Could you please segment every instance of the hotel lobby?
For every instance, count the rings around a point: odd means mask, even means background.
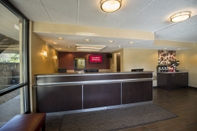
[[[197,93],[197,68],[197,39],[196,35],[197,31],[197,8],[197,4],[196,0],[164,0],[143,0],[139,1],[119,0],[99,0],[95,1],[81,0],[21,0],[17,1],[9,0],[0,0],[0,39],[0,107],[0,111],[5,112],[7,108],[12,107],[16,106],[17,111],[13,108],[10,108],[8,112],[0,115],[0,126],[6,124],[13,116],[21,114],[33,114],[46,113],[46,124],[45,131],[60,130],[92,130],[151,131],[176,130],[179,131],[192,131],[197,129],[196,97]],[[145,118],[141,120],[142,114],[136,117],[136,122],[130,122],[133,124],[124,125],[127,118],[123,119],[124,113],[107,114],[114,117],[109,117],[104,124],[98,125],[105,119],[97,120],[93,119],[93,115],[89,115],[92,120],[84,120],[85,123],[89,121],[94,122],[90,127],[86,124],[73,123],[67,124],[66,117],[74,117],[68,115],[76,115],[86,113],[106,111],[103,114],[126,108],[133,110],[139,106],[143,106],[145,112],[151,109],[150,104],[154,106],[155,113],[144,113]],[[160,116],[163,118],[154,118],[162,114],[162,110],[172,115],[171,117]],[[6,116],[10,112],[17,112],[13,115]],[[118,117],[116,122],[116,115],[122,117],[123,122]],[[108,119],[112,119],[111,124],[107,124]],[[5,104],[12,100],[16,103]],[[92,127],[95,124],[97,128]],[[76,125],[74,128],[70,125]]]

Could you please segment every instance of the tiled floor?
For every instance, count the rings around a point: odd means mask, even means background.
[[[167,120],[149,124],[131,128],[122,130],[120,131],[197,131],[197,89],[190,88],[186,88],[173,90],[165,90],[157,88],[156,87],[153,91],[153,102],[158,105],[178,115],[179,117]],[[61,125],[61,121],[62,115],[58,115],[54,116],[47,116],[46,125],[46,130],[49,131],[59,131],[59,126]]]
[[[154,88],[153,93],[153,102],[158,105],[178,115],[179,117],[163,121],[153,123],[149,124],[122,130],[120,131],[197,131],[197,89],[191,88],[185,88],[173,90],[165,90],[157,88]],[[60,128],[62,118],[62,114],[61,114],[54,116],[47,114],[46,127],[46,131],[59,131],[59,126]],[[8,108],[4,108],[6,109],[6,111],[2,109],[0,113],[5,112],[8,114],[10,114]],[[12,105],[19,105],[19,98],[17,102],[16,101],[14,101],[18,99],[13,99],[14,104]],[[13,106],[9,105],[9,109],[11,110]],[[17,111],[19,110],[17,107]],[[6,119],[1,118],[4,120]],[[0,124],[3,124],[3,120],[2,123]]]
[[[189,88],[180,89],[172,90],[165,90],[157,88],[155,88],[153,94],[154,92],[153,99],[154,103],[178,115],[179,117],[172,119],[154,123],[133,128],[122,130],[123,131],[197,131],[197,89]]]

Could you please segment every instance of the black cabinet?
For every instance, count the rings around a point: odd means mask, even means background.
[[[187,87],[188,85],[188,72],[160,72],[162,73],[157,73],[157,86],[161,88],[168,89],[174,89],[183,87]]]
[[[152,101],[152,81],[148,81],[144,82],[132,82],[122,83],[122,104],[134,103],[139,102]]]

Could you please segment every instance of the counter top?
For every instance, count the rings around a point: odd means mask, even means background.
[[[158,72],[156,73],[165,74],[173,74],[184,73],[188,73],[188,71],[181,71],[177,72]]]
[[[142,72],[108,72],[102,73],[104,72],[92,73],[69,73],[51,74],[46,74],[36,75],[34,76],[36,83],[35,81],[34,86],[41,85],[70,85],[87,84],[91,84],[106,83],[110,83],[131,82],[148,81],[152,81],[153,79],[153,72],[151,71],[144,71]]]
[[[153,71],[144,71],[142,72],[100,72],[94,73],[96,72],[90,73],[75,72],[73,73],[62,73],[48,74],[38,74],[34,76],[38,77],[53,77],[68,76],[82,76],[97,75],[110,75],[125,74],[146,74],[153,73]]]

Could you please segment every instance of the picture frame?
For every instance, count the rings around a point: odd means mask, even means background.
[[[86,59],[84,58],[74,58],[74,66],[75,70],[82,70],[86,68]]]

